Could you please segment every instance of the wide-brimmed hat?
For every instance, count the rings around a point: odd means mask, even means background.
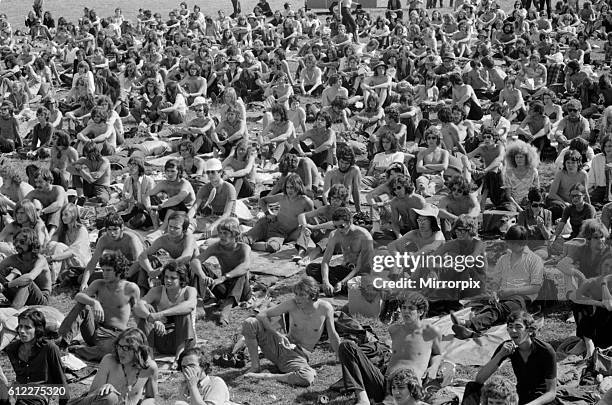
[[[426,204],[424,208],[420,209],[414,209],[414,212],[418,215],[428,217],[433,217],[437,219],[439,211],[439,209],[435,206],[431,204]]]
[[[385,62],[381,60],[374,64],[373,70],[375,71],[378,68],[382,66],[383,67],[386,69],[388,68],[388,66]]]
[[[212,158],[206,161],[206,170],[209,171],[218,171],[222,170],[222,163],[219,159],[213,158]]]
[[[208,104],[207,99],[201,96],[197,96],[194,100],[190,107],[195,107]]]
[[[455,54],[451,52],[447,52],[443,54],[442,59],[442,60],[446,59],[450,59],[455,60],[456,58]]]

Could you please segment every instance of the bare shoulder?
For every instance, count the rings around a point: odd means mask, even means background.
[[[426,340],[432,340],[441,337],[441,333],[439,329],[433,325],[429,324],[427,324],[423,326],[423,338]]]
[[[334,310],[332,305],[328,301],[319,299],[315,304],[317,311],[321,313],[322,314],[328,315],[329,314],[333,317]]]

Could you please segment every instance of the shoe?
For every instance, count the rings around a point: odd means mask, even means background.
[[[297,263],[301,261],[302,260],[302,256],[298,254],[297,254],[292,257],[292,261]]]
[[[465,326],[454,324],[453,326],[452,324],[452,329],[455,335],[458,339],[464,340],[469,339],[476,336],[476,333],[472,330],[468,328]]]

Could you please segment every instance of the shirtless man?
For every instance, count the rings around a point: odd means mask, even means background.
[[[439,203],[439,216],[442,220],[442,226],[443,232],[448,233],[453,222],[462,214],[466,214],[472,217],[477,217],[480,213],[480,206],[475,195],[469,191],[471,191],[470,183],[463,176],[455,176],[446,184],[450,191],[449,195],[442,197]]]
[[[43,208],[40,212],[41,217],[45,223],[49,232],[49,237],[52,237],[55,231],[60,224],[61,210],[68,202],[65,189],[61,186],[57,185],[53,185],[53,175],[49,169],[40,167],[34,177],[35,189],[24,197],[32,201],[37,200],[41,203]]]
[[[368,358],[354,341],[346,341],[340,344],[339,357],[342,367],[344,383],[347,390],[355,392],[357,400],[356,405],[369,405],[372,398],[376,403],[383,402],[387,394],[388,377],[393,375],[398,370],[407,368],[412,369],[419,380],[427,378],[435,379],[441,359],[440,345],[441,333],[433,326],[421,322],[429,308],[427,298],[416,292],[408,292],[402,299],[401,307],[404,323],[389,326],[389,333],[391,337],[391,355],[384,375]]]
[[[448,167],[449,159],[449,152],[441,148],[440,144],[442,139],[440,130],[435,127],[431,127],[426,130],[425,135],[427,145],[427,149],[418,153],[417,158],[417,171],[420,175],[416,180],[417,192],[425,197],[427,197],[439,192],[444,185],[443,174]]]
[[[106,232],[97,241],[95,250],[83,273],[80,288],[82,292],[87,290],[90,277],[95,270],[99,260],[105,251],[118,251],[122,253],[128,261],[135,262],[144,249],[144,245],[140,239],[135,233],[124,231],[124,222],[121,216],[116,213],[111,213],[105,219],[105,224]],[[134,265],[125,277],[129,279],[135,272]]]
[[[187,285],[188,279],[188,270],[186,266],[172,261],[165,265],[162,272],[163,285],[152,288],[134,308],[134,314],[138,319],[138,326],[147,336],[150,346],[160,353],[175,355],[173,369],[175,369],[180,355],[185,349],[195,346],[196,340],[195,327],[197,299],[197,292],[194,288]]]
[[[414,193],[414,187],[409,176],[405,175],[400,175],[391,182],[393,198],[390,203],[391,211],[391,217],[392,229],[395,237],[399,239],[402,235],[411,230],[418,228],[417,219],[417,215],[414,210],[424,208],[426,204],[426,200],[420,195]]]
[[[132,307],[139,301],[140,295],[137,285],[123,279],[130,265],[121,252],[107,252],[100,259],[100,263],[103,273],[103,279],[96,280],[88,287],[86,292],[79,292],[75,297],[76,304],[64,319],[58,331],[59,337],[58,344],[59,348],[66,348],[80,329],[85,345],[72,346],[71,351],[89,361],[98,361],[107,354],[112,353],[114,348],[114,341],[123,330],[127,329]]]
[[[332,215],[332,220],[335,228],[328,243],[321,263],[310,263],[306,268],[306,274],[321,282],[323,291],[326,295],[330,296],[346,287],[348,281],[357,275],[364,273],[370,273],[374,250],[372,237],[367,230],[352,223],[352,214],[348,208],[340,207]],[[329,265],[338,244],[341,248],[343,253],[343,264],[331,267]]]
[[[400,113],[398,108],[394,107],[389,107],[385,109],[385,124],[378,129],[375,134],[377,142],[381,135],[385,133],[389,133],[393,135],[397,140],[397,149],[400,151],[406,151],[406,143],[407,129],[406,125],[400,122]]]
[[[157,283],[157,278],[161,273],[163,269],[154,269],[150,260],[154,254],[163,249],[168,253],[170,257],[179,263],[184,264],[189,267],[188,275],[189,285],[196,288],[201,297],[205,298],[207,287],[212,283],[212,279],[204,275],[201,263],[198,258],[199,252],[195,237],[192,233],[187,232],[190,224],[188,216],[182,212],[173,212],[168,219],[168,227],[167,232],[155,240],[150,247],[141,253],[138,258],[138,262],[140,268],[137,274],[137,285],[145,292],[151,288],[151,285]]]
[[[279,251],[285,241],[289,241],[296,240],[299,235],[300,230],[298,220],[299,214],[309,212],[313,210],[313,201],[305,195],[306,191],[304,185],[300,176],[294,173],[290,173],[284,182],[282,194],[269,195],[260,199],[260,206],[266,216],[262,218],[247,232],[240,236],[240,241],[249,244],[255,251],[265,251],[272,253]],[[269,205],[273,203],[279,203],[280,207],[277,215],[274,215],[270,210]]]
[[[295,297],[272,308],[260,312],[256,318],[248,318],[243,322],[242,330],[251,360],[251,367],[246,377],[265,379],[273,379],[290,384],[302,386],[308,386],[313,383],[317,372],[308,365],[308,356],[318,342],[324,329],[327,330],[331,346],[337,354],[340,343],[340,338],[335,329],[333,307],[327,302],[318,299],[319,293],[319,287],[316,281],[310,277],[304,277],[295,286],[293,290]],[[278,367],[282,374],[261,373],[258,352],[258,346],[262,349],[264,356]],[[284,335],[272,322],[270,318],[279,317],[283,318],[284,314],[288,314],[288,335]]]
[[[116,133],[113,127],[107,124],[108,114],[105,108],[101,106],[95,106],[91,113],[91,119],[86,127],[81,132],[77,134],[77,140],[82,142],[84,144],[88,142],[94,142],[102,155],[103,156],[110,156],[115,153],[116,145]]]
[[[355,165],[355,154],[352,148],[344,147],[340,147],[337,154],[338,163],[338,167],[331,170],[326,173],[324,178],[323,193],[322,197],[325,204],[329,204],[327,195],[334,184],[343,184],[349,191],[349,195],[351,195],[357,212],[361,212],[360,190],[361,180],[361,172],[358,166]]]

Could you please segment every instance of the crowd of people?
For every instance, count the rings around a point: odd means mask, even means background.
[[[339,0],[324,17],[285,2],[283,10],[272,10],[267,0],[259,0],[250,13],[233,0],[234,14],[211,16],[183,2],[166,16],[143,9],[132,22],[118,8],[107,18],[86,7],[77,22],[55,17],[36,0],[23,29],[0,13],[0,152],[11,158],[32,160],[23,173],[6,159],[1,165],[0,292],[19,313],[18,338],[5,348],[19,384],[54,384],[62,387],[61,404],[153,404],[158,396],[158,370],[153,353],[174,356],[172,367],[184,376],[177,404],[230,404],[229,388],[221,378],[210,375],[210,353],[196,344],[197,302],[215,302],[218,326],[232,325],[232,308],[252,300],[252,251],[276,253],[289,243],[296,249],[292,261],[305,271],[291,292],[295,295],[243,322],[242,335],[251,362],[247,377],[310,387],[318,376],[308,357],[325,333],[341,365],[344,389],[361,405],[380,402],[391,394],[396,404],[420,404],[426,399],[425,382],[449,377],[441,369],[441,332],[425,320],[427,314],[450,314],[456,339],[477,338],[494,326],[506,324],[509,336],[466,387],[463,404],[554,404],[557,393],[556,353],[550,344],[538,338],[534,314],[549,291],[544,263],[550,259],[571,284],[567,295],[586,357],[612,344],[612,251],[609,244],[612,221],[612,13],[609,0],[517,1],[509,12],[496,0],[458,0],[443,14],[434,2],[390,0],[387,9],[370,13],[351,0]],[[384,275],[389,282],[403,278],[477,282],[470,289],[430,288],[384,291],[383,321],[389,321],[390,345],[375,359],[369,347],[339,337],[332,305],[319,297],[346,293],[350,282],[372,276],[375,256],[381,254],[482,257],[460,271],[428,265],[413,269],[392,265]],[[79,290],[54,339],[46,339],[44,314],[28,306],[49,305],[54,286],[75,280]],[[65,350],[101,365],[87,394],[77,399],[70,395],[60,358]],[[237,218],[239,200],[258,201],[260,213],[247,231]],[[485,235],[503,235],[506,251],[489,267]],[[83,206],[114,207],[111,213],[89,224],[83,220]],[[509,358],[518,384],[490,376]],[[481,302],[465,320],[455,314],[465,299]],[[164,156],[163,177],[148,170],[147,161]],[[11,382],[0,372],[0,400],[7,404]],[[281,372],[261,372],[259,351]],[[541,178],[542,161],[550,161],[552,179]],[[92,252],[89,232],[94,225],[100,230]],[[270,190],[262,186],[262,175],[276,179]],[[333,254],[342,254],[342,260],[332,265]],[[279,331],[277,317],[289,322]],[[26,403],[46,403],[37,397]]]

